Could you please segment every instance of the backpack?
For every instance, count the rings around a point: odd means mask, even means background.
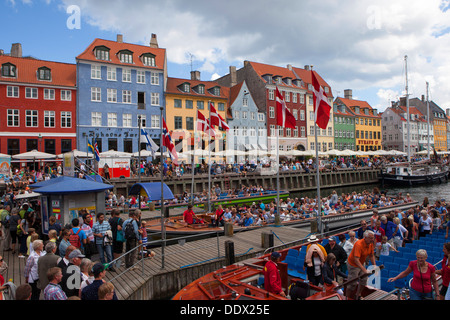
[[[127,223],[124,230],[124,235],[125,239],[134,239],[136,238],[136,234],[135,233],[133,223],[132,225],[133,220],[131,218]]]
[[[76,247],[77,248],[81,248],[81,239],[79,235],[78,234],[80,233],[81,229],[80,227],[76,233],[73,232],[73,230],[72,228],[69,236],[69,240],[70,244]]]

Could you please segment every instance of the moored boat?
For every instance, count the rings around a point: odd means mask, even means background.
[[[380,174],[380,180],[382,184],[388,184],[408,186],[413,186],[427,184],[448,182],[449,170],[447,166],[443,166],[436,164],[428,164],[430,165],[423,164],[415,165],[405,162],[388,165],[384,168],[382,170]]]

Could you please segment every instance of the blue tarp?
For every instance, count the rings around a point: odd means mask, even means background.
[[[98,183],[103,183],[102,177],[101,176],[96,174],[97,175],[86,175],[83,177],[87,180],[94,181],[100,182]]]
[[[136,195],[140,194],[142,188],[145,191],[148,196],[149,200],[156,201],[162,200],[161,199],[161,183],[159,182],[153,182],[151,183],[137,183],[135,184],[130,188],[129,195]],[[169,187],[165,184],[163,184],[163,191],[164,199],[167,200],[173,199],[175,198],[172,192]]]
[[[33,191],[43,194],[57,194],[84,193],[99,192],[114,188],[112,185],[82,179],[69,177],[67,176],[62,176],[60,177],[40,182],[33,185]]]

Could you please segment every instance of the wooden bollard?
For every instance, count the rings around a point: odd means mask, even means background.
[[[226,222],[228,223],[225,223],[224,228],[224,232],[225,236],[233,236],[233,225],[234,224]]]
[[[261,235],[261,247],[265,249],[268,248],[275,246],[274,245],[274,237],[273,233],[266,232],[262,232]]]
[[[224,243],[225,247],[225,257],[226,265],[230,265],[235,263],[234,244],[234,242],[230,240],[226,240]]]

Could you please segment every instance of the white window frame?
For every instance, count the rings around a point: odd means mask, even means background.
[[[153,114],[155,115],[151,115],[151,128],[158,129],[160,128],[160,115],[157,115]]]
[[[7,86],[7,97],[12,98],[19,98],[20,91],[18,86]]]
[[[157,72],[151,72],[151,84],[154,85],[159,85],[159,73]]]
[[[107,102],[110,103],[117,103],[117,89],[113,89],[109,88],[107,90]]]
[[[7,109],[7,127],[19,127],[20,125],[20,114],[19,109]],[[8,124],[12,121],[12,125]]]
[[[159,106],[160,104],[160,97],[159,93],[152,92],[151,95],[151,105],[154,106]]]
[[[108,112],[107,115],[107,126],[110,127],[117,127],[117,113],[113,112]]]
[[[91,125],[97,127],[103,126],[102,125],[102,113],[100,112],[91,112]]]
[[[145,74],[146,76],[145,70],[136,70],[136,83],[140,84],[144,84],[146,83]]]
[[[122,82],[131,82],[131,69],[125,68],[123,68],[122,71]]]
[[[91,101],[96,102],[101,102],[101,88],[97,87],[91,87]]]
[[[38,110],[25,110],[25,126],[28,127],[38,127]],[[27,125],[28,121],[29,117],[30,119],[31,125]],[[34,126],[33,123],[36,123]]]
[[[71,128],[72,126],[72,112],[68,111],[61,111],[61,128]],[[66,124],[69,122],[67,121],[70,121],[70,125]]]
[[[38,89],[36,88],[30,87],[26,87],[25,90],[25,98],[30,99],[38,99]]]
[[[72,101],[72,94],[71,90],[61,90],[60,94],[61,96],[61,101]]]
[[[130,113],[125,113],[123,114],[122,115],[122,126],[125,127],[132,127],[132,114]]]
[[[56,122],[55,115],[55,111],[51,110],[44,110],[44,127],[47,128],[55,128]],[[50,124],[53,122],[53,125]]]
[[[55,89],[44,88],[44,100],[55,100]]]
[[[122,103],[129,104],[133,103],[132,102],[132,94],[131,90],[122,90]]]
[[[107,80],[110,81],[117,81],[117,71],[115,67],[108,66],[107,69]]]
[[[92,64],[91,67],[91,79],[97,79],[101,80],[101,66],[99,65]]]

